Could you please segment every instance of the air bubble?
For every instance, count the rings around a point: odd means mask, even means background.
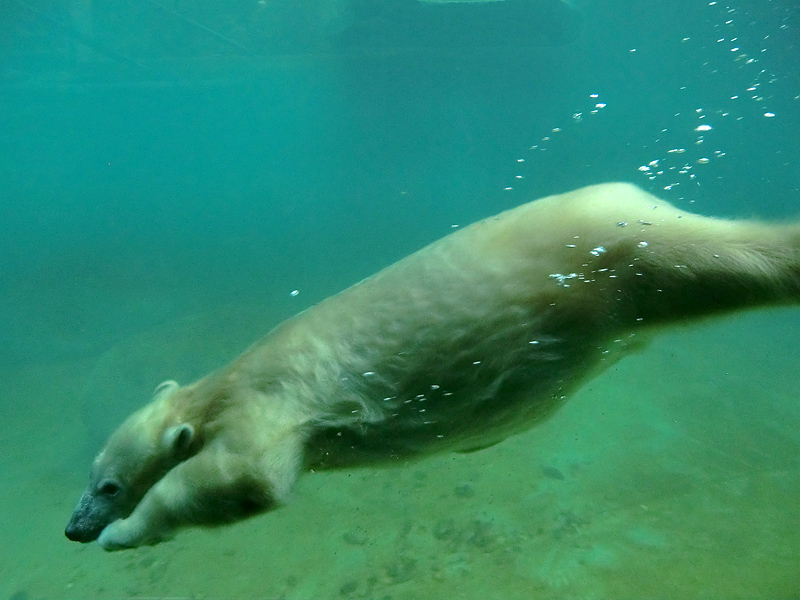
[[[559,273],[549,274],[549,278],[556,280],[558,286],[569,287],[569,286],[566,282],[567,280],[577,278],[579,274],[575,273],[571,273],[566,275]]]

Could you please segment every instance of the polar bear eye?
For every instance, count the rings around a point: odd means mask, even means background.
[[[121,486],[113,481],[107,480],[102,482],[98,488],[99,493],[106,496],[112,497],[117,495],[121,490]]]

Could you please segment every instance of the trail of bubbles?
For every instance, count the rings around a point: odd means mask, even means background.
[[[774,119],[777,113],[770,107],[770,100],[775,98],[771,87],[781,79],[762,65],[770,51],[770,44],[775,43],[775,35],[766,35],[754,40],[744,39],[741,32],[751,32],[757,23],[755,17],[727,3],[712,1],[707,6],[716,13],[710,19],[715,23],[706,30],[706,39],[682,37],[681,44],[696,44],[695,54],[702,57],[701,67],[720,89],[711,109],[699,107],[689,114],[678,112],[673,115],[674,123],[661,131],[651,145],[659,151],[650,160],[637,167],[638,172],[667,192],[688,184],[700,185],[698,176],[706,166],[726,156],[726,151],[721,149],[722,141],[727,138],[733,123],[758,118]],[[788,12],[779,17],[780,23],[775,33],[783,33],[790,29]],[[681,90],[686,90],[688,86],[681,86]]]
[[[555,140],[556,136],[565,131],[570,130],[583,122],[585,118],[596,115],[608,105],[604,102],[601,102],[598,93],[591,93],[588,97],[591,105],[581,111],[573,112],[569,123],[563,127],[558,126],[552,128],[549,132],[528,148],[528,152],[544,152],[550,149]],[[523,170],[523,166],[531,158],[523,156],[516,159],[518,167],[517,172],[514,176],[515,182],[526,179]],[[510,184],[502,188],[506,191],[510,192],[514,190],[514,185]]]
[[[775,48],[792,46],[789,38],[795,23],[792,10],[779,3],[771,3],[756,16],[731,4],[713,0],[706,5],[711,13],[708,26],[696,35],[683,37],[676,32],[675,44],[688,44],[691,55],[696,57],[703,74],[700,79],[688,68],[684,84],[679,84],[679,91],[694,95],[695,101],[686,96],[677,107],[681,109],[667,117],[659,132],[648,141],[643,141],[641,150],[644,161],[633,166],[642,178],[646,178],[648,188],[660,187],[665,191],[681,195],[686,188],[700,184],[700,180],[711,176],[708,169],[727,156],[724,141],[737,138],[732,129],[743,120],[748,127],[760,119],[780,119],[779,112],[773,108],[776,97],[785,96],[785,91],[778,91],[775,84],[787,79],[790,75],[779,76],[763,65],[770,61],[773,67],[780,62],[767,60]],[[529,148],[529,152],[544,152],[552,149],[559,135],[570,133],[588,117],[595,115],[608,105],[592,92],[590,108],[572,113],[572,120],[563,126],[554,127]],[[536,158],[527,154],[516,159],[517,165],[514,181],[502,189],[511,192],[525,177],[526,163]],[[711,90],[711,99],[700,102],[708,85]],[[800,94],[793,93],[795,101],[800,99]],[[763,35],[768,26],[769,34]]]

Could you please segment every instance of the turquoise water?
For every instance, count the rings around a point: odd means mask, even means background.
[[[29,2],[0,3],[0,349],[0,535],[0,598],[379,598],[800,598],[800,407],[797,402],[800,318],[797,309],[763,311],[673,330],[586,385],[550,422],[480,453],[436,456],[404,468],[307,475],[287,508],[222,530],[186,532],[167,545],[111,555],[66,541],[62,531],[86,480],[90,459],[108,433],[165,378],[189,381],[229,360],[273,325],[460,226],[536,197],[604,181],[631,181],[681,207],[709,215],[772,218],[797,216],[800,196],[800,75],[796,66],[800,10],[790,2],[692,2],[678,9],[631,1],[562,3],[533,0],[518,9],[531,34],[510,27],[508,40],[481,33],[486,13],[447,15],[460,29],[448,38],[408,24],[441,16],[401,2],[205,2]]]

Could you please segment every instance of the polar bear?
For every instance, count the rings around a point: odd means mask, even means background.
[[[97,541],[107,551],[156,544],[186,526],[223,524],[263,512],[284,503],[298,475],[306,469],[329,469],[414,458],[443,450],[469,451],[489,446],[528,428],[552,413],[583,380],[605,367],[660,326],[733,310],[767,305],[800,303],[800,224],[781,225],[717,219],[686,213],[629,184],[614,183],[593,186],[532,202],[459,230],[279,325],[230,364],[183,388],[170,381],[159,387],[152,402],[125,420],[93,462],[90,481],[66,529],[68,539],[83,542]]]

